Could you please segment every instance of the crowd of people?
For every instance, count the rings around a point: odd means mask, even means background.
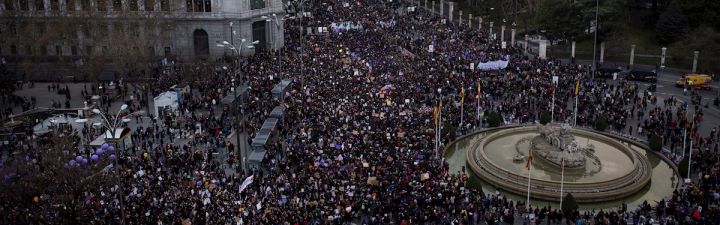
[[[88,181],[61,182],[52,189],[14,193],[1,192],[2,199],[20,199],[0,202],[2,224],[45,223],[135,224],[519,224],[559,224],[562,218],[574,224],[720,224],[717,141],[720,133],[700,134],[695,131],[703,124],[702,108],[697,106],[689,116],[689,106],[673,98],[660,101],[634,82],[588,79],[588,67],[528,56],[520,46],[509,45],[505,48],[488,33],[450,23],[424,10],[407,11],[408,2],[364,1],[314,1],[309,8],[314,18],[286,20],[285,37],[297,37],[304,31],[299,27],[323,27],[333,23],[348,22],[361,25],[300,39],[288,38],[282,51],[260,52],[242,61],[208,69],[169,66],[160,71],[151,87],[158,93],[168,89],[171,84],[188,84],[192,90],[182,96],[182,102],[177,112],[153,115],[145,122],[135,119],[134,147],[119,155],[116,166],[103,169],[103,160],[90,166],[58,168],[78,174],[90,173]],[[684,130],[690,128],[688,137],[696,142],[700,150],[693,160],[695,182],[684,185],[663,202],[645,204],[634,210],[621,205],[610,209],[565,212],[546,206],[531,205],[529,212],[525,202],[509,200],[501,194],[487,193],[466,185],[469,178],[467,172],[451,173],[435,145],[435,109],[441,106],[443,128],[440,144],[448,144],[458,135],[489,126],[488,112],[498,112],[505,124],[535,123],[554,104],[554,121],[593,127],[599,116],[608,122],[608,130],[644,140],[650,134],[661,135],[667,156],[678,163],[685,157],[682,141]],[[229,136],[235,123],[244,121],[250,140],[276,105],[287,109],[277,131],[277,141],[268,146],[269,152],[258,169],[243,168]],[[52,173],[43,163],[54,158],[42,155],[57,148],[51,142],[37,144],[28,139],[13,143],[34,151],[13,163],[32,165],[21,171],[2,163],[4,178],[2,185],[10,185],[34,173]],[[233,105],[222,104],[222,99],[244,84],[250,87],[242,105],[244,118],[233,118]],[[508,68],[486,71],[473,68],[478,62],[509,60]],[[273,96],[270,91],[282,78],[294,81],[283,97]],[[102,130],[85,127],[82,142],[87,142]],[[95,149],[74,148],[67,154],[90,156]],[[572,112],[576,94],[579,102],[576,122]],[[142,104],[131,101],[131,112],[143,108]],[[217,158],[224,149],[227,153],[224,161]],[[581,79],[579,91],[575,91],[576,79]],[[108,99],[105,111],[114,103]],[[179,77],[180,72],[194,76]],[[555,85],[552,80],[553,75],[559,78]]]

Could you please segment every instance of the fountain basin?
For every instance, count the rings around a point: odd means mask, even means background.
[[[599,163],[591,163],[581,168],[565,168],[564,175],[563,193],[572,193],[578,203],[604,202],[622,199],[632,195],[641,190],[651,181],[652,169],[649,161],[644,155],[621,143],[607,136],[584,130],[576,129],[569,129],[570,133],[581,142],[586,141],[596,146],[595,150]],[[525,162],[518,163],[514,158],[512,152],[516,151],[530,151],[529,146],[515,145],[518,140],[525,138],[530,138],[539,134],[538,128],[534,126],[524,126],[496,131],[474,142],[466,153],[468,168],[483,180],[503,190],[519,195],[527,195],[528,179],[528,173]],[[561,172],[554,162],[538,157],[534,157],[530,182],[531,189],[530,194],[532,198],[553,201],[559,201],[560,191]]]

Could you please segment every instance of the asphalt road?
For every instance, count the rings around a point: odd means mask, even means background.
[[[681,77],[683,73],[690,73],[690,70],[686,70],[674,68],[665,68],[664,70],[658,71],[657,91],[651,94],[658,96],[658,102],[661,106],[663,100],[671,97],[675,97],[682,102],[686,102],[690,103],[690,96],[684,94],[683,88],[677,87],[675,85],[675,81]],[[712,90],[698,90],[698,92],[702,97],[701,107],[704,117],[704,121],[698,125],[698,131],[700,135],[709,135],[712,128],[720,126],[720,107],[714,106],[712,101],[718,96],[720,89],[720,82],[714,81],[712,85]],[[605,62],[601,67],[619,67],[626,68],[626,63]],[[634,65],[634,68],[645,70],[654,70],[656,66],[646,65]],[[576,60],[576,63],[586,65],[592,65],[592,60]],[[641,86],[642,90],[652,84],[645,82],[637,82]],[[695,107],[690,105],[689,113],[692,115],[695,111]],[[708,108],[703,107],[707,102]],[[570,62],[566,58],[565,62]]]

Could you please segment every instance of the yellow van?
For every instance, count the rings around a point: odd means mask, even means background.
[[[712,79],[709,75],[699,74],[690,74],[688,75],[687,75],[683,78],[678,79],[676,82],[676,86],[679,87],[685,87],[685,86],[702,89],[711,89],[711,85]]]

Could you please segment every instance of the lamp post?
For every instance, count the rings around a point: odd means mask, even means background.
[[[231,36],[230,40],[232,41],[230,41],[231,45],[234,45],[234,37],[233,22],[229,22],[230,32]]]
[[[599,0],[596,0],[595,20],[595,30],[594,34],[593,51],[593,64],[591,72],[591,79],[594,83],[594,77],[597,65],[596,62],[596,55],[597,49],[596,51],[599,26],[598,20],[599,8]]]
[[[110,137],[114,139],[119,139],[121,136],[116,137],[116,133],[115,131],[122,122],[126,123],[131,120],[128,118],[121,118],[120,113],[124,111],[129,107],[124,103],[117,112],[114,117],[109,118],[100,110],[96,108],[92,109],[92,112],[101,116],[102,121],[98,123],[93,123],[93,125],[104,126],[110,133]],[[125,224],[124,196],[123,185],[119,183],[118,188],[119,186],[119,201],[121,213],[121,223]],[[88,121],[88,119],[78,119],[74,121],[77,123],[84,123]],[[120,153],[120,159],[123,159],[125,148],[119,149]],[[116,172],[122,164],[116,163],[115,170],[116,168]],[[118,179],[120,179],[120,173],[118,170]],[[106,137],[108,135],[102,134]]]
[[[280,59],[281,61],[280,55],[277,48],[277,44],[275,41],[275,36],[281,29],[280,24],[281,26],[280,21],[283,21],[289,16],[287,15],[279,17],[274,13],[269,16],[261,16],[261,18],[265,19],[265,21],[271,24],[272,28],[270,33],[271,49],[272,49],[277,61],[278,65],[279,66],[281,62]]]
[[[232,111],[234,120],[233,125],[236,131],[236,146],[241,167],[247,176],[246,161],[246,155],[247,153],[245,149],[241,147],[243,145],[247,143],[243,143],[244,138],[241,140],[241,132],[245,132],[245,116],[243,108],[238,113],[238,103],[237,98],[239,97],[237,93],[237,88],[235,83],[235,79],[231,79],[231,90],[233,93]],[[241,44],[237,47],[231,44],[226,41],[221,42],[216,45],[218,47],[224,47],[236,52],[239,56],[243,48],[249,49],[253,49],[255,44],[260,42],[256,40],[247,44],[244,44],[248,41],[245,39],[241,39]],[[240,102],[240,106],[244,106],[244,102]],[[240,101],[245,101],[241,96]]]
[[[239,57],[243,55],[242,54],[243,48],[248,49],[253,49],[255,45],[259,43],[257,40],[252,42],[248,44],[244,44],[248,41],[247,40],[243,38],[241,41],[240,45],[236,47],[235,45],[226,41],[223,41],[216,44],[217,47],[226,48],[232,50],[234,53],[238,55],[238,59],[236,59],[236,67],[239,67]]]

